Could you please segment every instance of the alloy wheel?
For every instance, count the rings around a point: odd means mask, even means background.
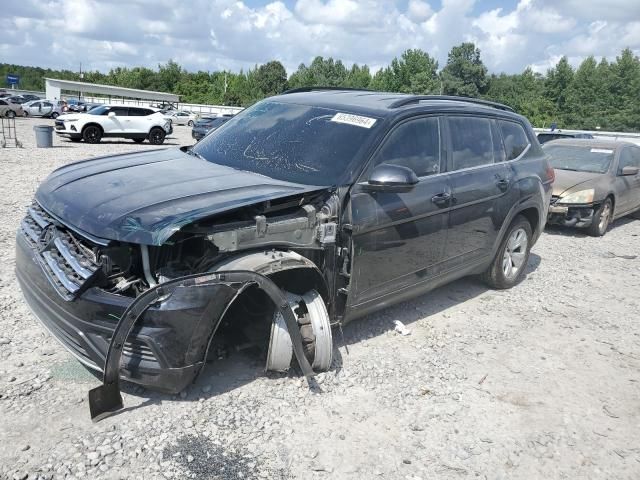
[[[528,239],[526,231],[522,228],[518,228],[511,233],[505,247],[502,266],[504,277],[510,280],[517,277],[523,267],[527,255]]]

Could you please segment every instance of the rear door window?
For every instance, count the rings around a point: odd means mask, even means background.
[[[500,128],[506,153],[506,160],[513,160],[521,155],[529,145],[529,140],[523,128],[520,124],[513,122],[500,120],[502,121],[498,121]]]
[[[492,164],[496,162],[496,152],[502,150],[496,145],[491,126],[491,121],[485,117],[448,117],[449,129],[451,140],[451,161],[450,170],[452,171]]]
[[[414,171],[418,177],[436,174],[440,172],[441,153],[440,138],[440,119],[436,117],[427,117],[408,121],[400,125],[392,132],[376,155],[374,161],[374,165],[385,163],[408,167]]]

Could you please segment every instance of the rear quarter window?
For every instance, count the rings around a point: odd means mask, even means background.
[[[498,121],[506,153],[506,160],[512,160],[520,156],[526,149],[530,143],[525,131],[521,125],[515,122],[507,121]]]

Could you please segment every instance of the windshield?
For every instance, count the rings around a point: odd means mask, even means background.
[[[110,107],[108,106],[103,105],[104,106],[93,107],[90,111],[86,112],[91,115],[103,115],[108,111]]]
[[[556,145],[545,144],[542,149],[551,156],[550,163],[554,169],[598,173],[606,173],[612,161],[614,153],[614,149],[610,148],[598,148],[590,146]]]
[[[346,114],[332,109],[270,101],[263,101],[247,109],[228,121],[223,128],[218,129],[195,146],[192,150],[210,162],[260,174],[286,181],[311,185],[337,185],[345,175],[352,177],[352,161],[381,122],[372,118]]]

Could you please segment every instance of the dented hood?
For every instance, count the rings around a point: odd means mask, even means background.
[[[188,154],[177,148],[104,157],[70,164],[55,171],[40,185],[35,198],[41,206],[68,226],[100,238],[151,245],[160,245],[183,226],[214,214],[255,203],[323,189],[327,187],[305,185],[276,180],[268,177],[215,164]]]

